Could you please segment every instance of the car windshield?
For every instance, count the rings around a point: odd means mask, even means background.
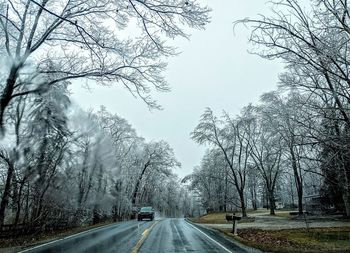
[[[148,212],[152,211],[152,207],[142,207],[140,211],[143,212]]]

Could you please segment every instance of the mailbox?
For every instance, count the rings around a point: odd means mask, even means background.
[[[232,214],[226,214],[226,220],[229,221],[236,221],[241,220],[241,217],[240,216],[236,216]]]
[[[226,214],[226,220],[228,221],[232,221],[233,226],[232,229],[232,233],[235,235],[237,235],[237,224],[240,219],[241,221],[241,217],[239,216],[234,215],[236,214]]]

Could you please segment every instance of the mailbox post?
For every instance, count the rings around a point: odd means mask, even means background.
[[[231,221],[233,222],[232,233],[235,235],[237,235],[237,227],[238,221],[242,218],[239,216],[235,216],[235,213],[231,214],[226,214],[226,219],[227,221]]]

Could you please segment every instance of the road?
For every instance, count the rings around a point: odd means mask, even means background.
[[[29,249],[20,252],[25,253],[78,253],[82,252],[91,253],[107,253],[111,252],[116,253],[173,253],[177,252],[224,253],[232,252],[236,253],[257,252],[257,251],[245,247],[226,238],[215,231],[202,228],[189,223],[183,219],[163,219],[154,221],[130,221],[117,223],[113,225],[95,229],[61,239]]]

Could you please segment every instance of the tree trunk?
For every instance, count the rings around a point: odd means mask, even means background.
[[[132,204],[135,205],[136,203],[137,195],[139,190],[139,186],[142,179],[143,174],[142,172],[138,179],[135,186],[132,198]]]
[[[4,226],[5,215],[5,211],[8,204],[10,195],[11,187],[11,182],[13,175],[14,171],[14,167],[12,163],[10,162],[8,162],[8,166],[7,175],[5,186],[0,205],[0,228],[3,224]]]
[[[102,219],[100,212],[100,200],[102,197],[101,192],[102,188],[103,172],[103,167],[100,163],[99,165],[98,183],[98,185],[97,190],[95,198],[95,202],[93,210],[93,224],[99,224],[97,223],[101,222],[101,217]]]
[[[274,191],[272,190],[268,190],[269,192],[269,199],[270,215],[275,215],[275,204]]]
[[[4,115],[6,107],[8,106],[12,98],[14,88],[17,78],[19,66],[12,66],[5,86],[1,94],[0,101],[0,138],[4,133]]]
[[[252,199],[252,204],[253,210],[257,211],[255,210],[257,210],[257,204],[256,199]]]
[[[88,195],[86,187],[90,187],[89,184],[86,186],[87,182],[88,172],[88,168],[89,150],[89,143],[85,143],[84,153],[82,167],[81,171],[79,171],[78,176],[79,178],[78,187],[77,206],[73,221],[74,225],[78,225],[82,215],[84,200],[87,199],[87,195]]]
[[[18,205],[17,206],[19,196],[18,189],[18,184],[16,176],[16,173],[13,173],[12,176],[12,202],[11,207],[13,214],[17,213],[17,209]]]
[[[40,155],[38,159],[37,165],[35,169],[38,176],[38,179],[35,181],[34,186],[35,195],[34,198],[34,207],[32,213],[32,219],[33,221],[40,216],[42,199],[41,198],[46,178],[47,167],[46,154],[46,148],[48,144],[48,141],[46,136],[44,134],[44,137],[40,147]]]
[[[252,184],[250,191],[251,197],[251,199],[253,210],[257,210],[257,203],[256,188],[255,190],[256,186],[253,182],[253,186]]]
[[[227,212],[227,207],[228,191],[228,175],[227,168],[225,165],[225,186],[224,201],[224,212]]]
[[[290,183],[291,197],[291,207],[295,208],[294,207],[295,204],[294,199],[294,190],[292,178],[290,178]]]
[[[265,192],[265,195],[264,198],[265,196],[266,206],[267,211],[269,208],[270,202],[269,204],[269,199],[268,192],[267,188],[263,191]]]
[[[348,191],[344,191],[342,195],[344,203],[346,214],[347,217],[350,217],[350,195]]]
[[[23,223],[27,223],[29,220],[29,204],[30,188],[30,184],[28,181],[27,186],[26,198],[25,211],[23,219]]]
[[[137,196],[139,189],[140,184],[144,174],[147,168],[150,164],[149,160],[145,165],[136,183],[132,197],[132,204],[135,205],[136,203]]]
[[[290,149],[292,161],[292,166],[294,174],[296,185],[298,197],[298,211],[299,215],[302,215],[303,213],[303,184],[301,176],[298,172],[298,167],[297,163],[296,158],[293,147],[291,145]]]
[[[17,225],[19,220],[21,209],[21,200],[24,184],[25,186],[25,182],[26,178],[22,178],[24,179],[21,181],[19,190],[18,194],[17,203],[16,202],[17,207],[16,214],[15,218],[14,225]]]
[[[240,190],[239,193],[241,207],[242,213],[242,217],[247,217],[246,208],[244,196],[244,194],[243,190]]]
[[[303,213],[303,192],[302,188],[298,188],[298,211],[299,215],[302,215]]]
[[[343,156],[342,154],[342,165],[343,163],[342,169],[344,176],[344,187],[342,196],[344,204],[346,215],[348,217],[350,217],[350,171],[349,169],[345,164]]]

